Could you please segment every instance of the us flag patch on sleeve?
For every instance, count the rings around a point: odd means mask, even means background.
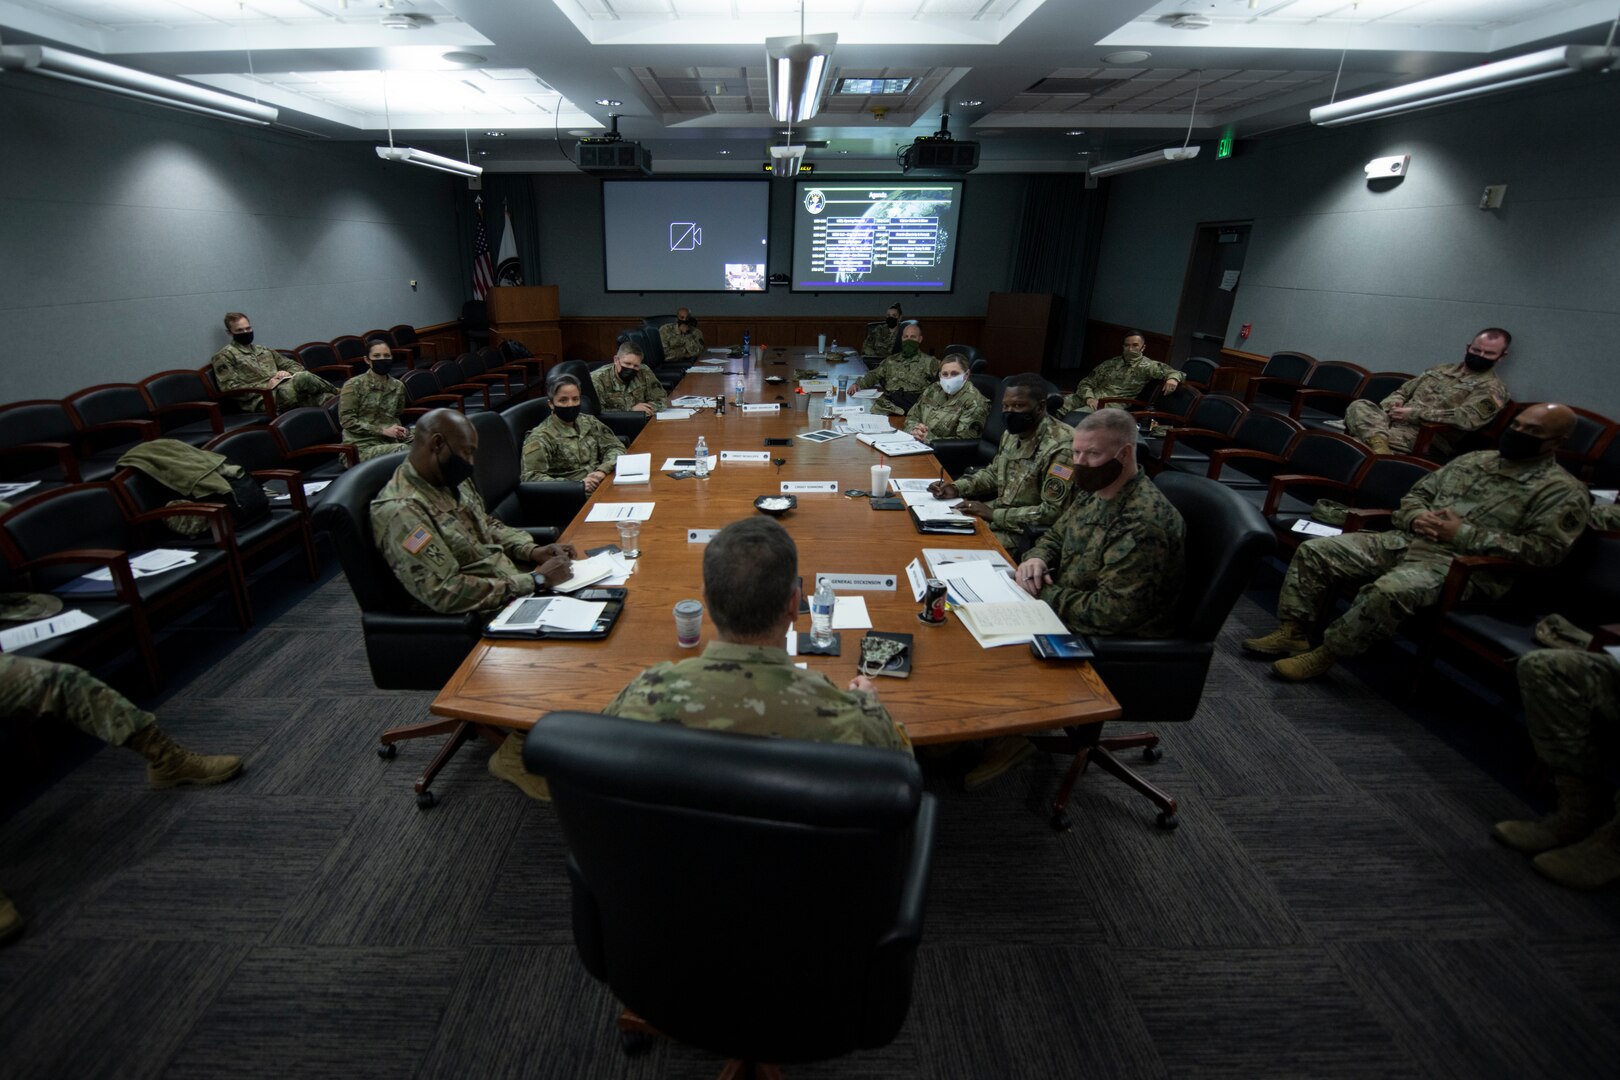
[[[409,554],[416,555],[433,539],[432,534],[424,527],[418,527],[402,541],[402,545]]]
[[[1065,481],[1071,479],[1073,471],[1072,467],[1064,465],[1058,462],[1054,462],[1049,469],[1049,475]]]

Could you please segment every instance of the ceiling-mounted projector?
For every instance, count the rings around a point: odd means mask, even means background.
[[[610,130],[605,135],[581,138],[576,145],[576,165],[583,172],[593,175],[624,175],[632,173],[652,175],[652,154],[640,144],[622,139],[618,131],[618,114],[610,114]]]
[[[957,141],[950,134],[948,128],[949,114],[942,114],[942,128],[932,136],[917,137],[913,143],[899,151],[898,159],[903,175],[918,171],[933,173],[964,174],[976,168],[979,162],[980,143],[972,141]]]

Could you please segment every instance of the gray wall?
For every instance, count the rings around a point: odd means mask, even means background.
[[[0,82],[0,336],[0,400],[62,396],[98,382],[133,381],[160,369],[201,366],[226,341],[220,318],[229,309],[251,314],[259,342],[284,348],[403,322],[421,326],[459,317],[464,275],[456,255],[455,178],[428,170],[382,162],[369,144],[319,142],[133,102],[48,80],[6,75]]]
[[[698,315],[734,315],[756,313],[799,317],[824,312],[837,315],[868,314],[879,318],[887,304],[899,299],[907,315],[983,315],[990,291],[1006,291],[1025,181],[1021,175],[967,176],[953,294],[797,294],[784,287],[774,287],[764,294],[606,293],[603,288],[601,181],[582,174],[535,174],[534,181],[540,220],[541,276],[545,283],[557,283],[563,316],[640,316],[668,312],[686,301]],[[794,183],[768,180],[772,187],[769,274],[790,272]]]
[[[1558,399],[1620,418],[1620,125],[1620,78],[1610,76],[1340,129],[1306,129],[1238,145],[1239,155],[1114,178],[1092,318],[1170,333],[1197,223],[1252,219],[1251,243],[1230,323],[1228,346],[1264,354],[1288,348],[1379,369],[1415,371],[1460,356],[1472,332],[1486,325],[1506,326],[1516,339],[1501,374],[1518,400]],[[1390,191],[1371,190],[1362,168],[1372,157],[1412,154],[1409,175]],[[1477,210],[1483,187],[1501,182],[1509,186],[1503,209]],[[1235,338],[1245,321],[1255,329],[1247,343]]]

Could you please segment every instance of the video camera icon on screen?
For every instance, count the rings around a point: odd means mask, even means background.
[[[695,223],[687,222],[674,222],[669,225],[669,251],[687,251],[696,250],[702,243],[702,228]]]

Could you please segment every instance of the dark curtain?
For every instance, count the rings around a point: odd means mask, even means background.
[[[1055,314],[1054,340],[1059,342],[1057,357],[1047,358],[1060,372],[1081,366],[1080,355],[1101,245],[1107,183],[1088,191],[1083,174],[1031,174],[1025,189],[1009,286],[1011,292],[1052,293],[1059,298]]]
[[[462,276],[465,296],[472,299],[472,243],[476,196],[482,196],[484,219],[492,259],[497,262],[505,229],[505,214],[508,207],[512,216],[524,285],[543,284],[539,259],[538,214],[532,175],[527,173],[486,174],[482,178],[482,191],[472,191],[461,185],[458,203],[458,249],[461,253]]]

